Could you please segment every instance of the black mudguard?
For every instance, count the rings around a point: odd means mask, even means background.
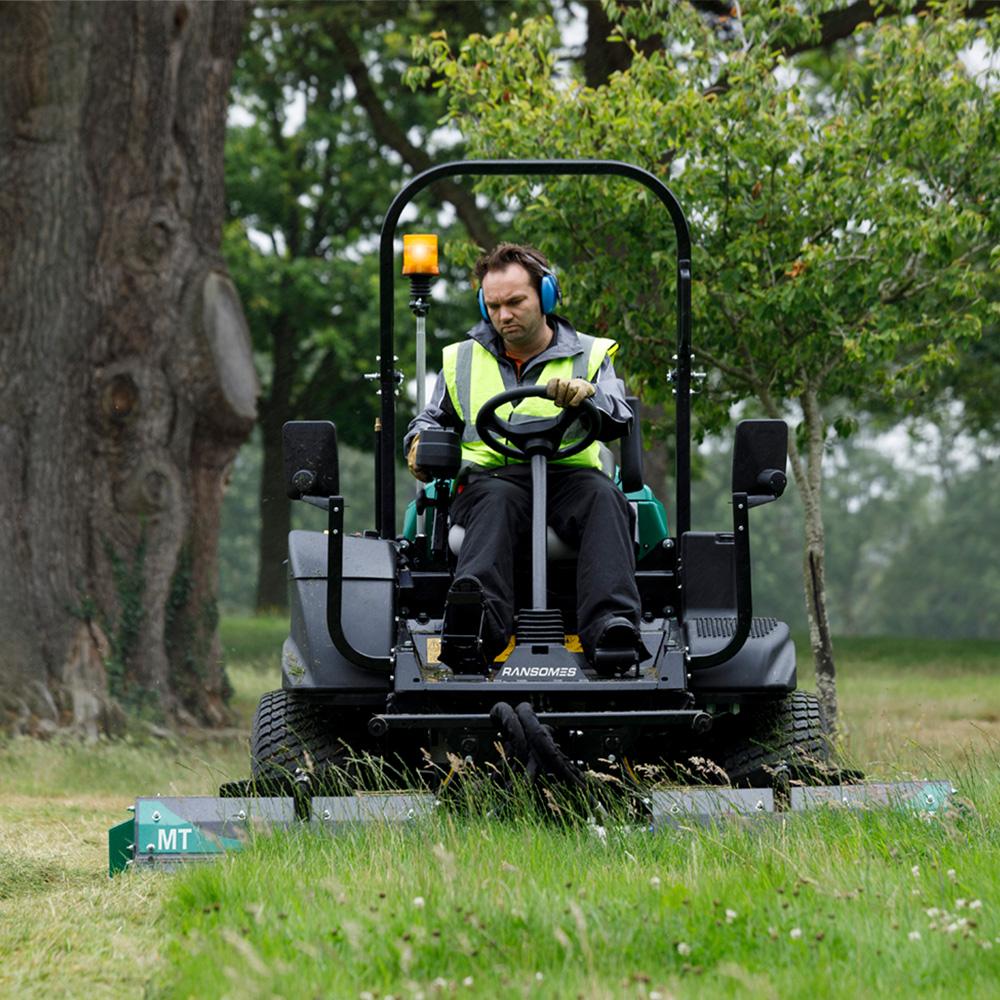
[[[327,536],[322,532],[292,531],[289,536],[289,578],[290,634],[283,647],[282,662],[283,687],[354,691],[389,691],[389,675],[362,669],[341,656],[332,644],[327,625]],[[372,656],[389,657],[395,638],[394,603],[396,583],[396,553],[392,543],[383,539],[345,536],[343,567],[343,628],[347,638],[354,647]]]
[[[748,695],[775,697],[795,691],[797,683],[796,655],[787,624],[772,618],[754,618],[752,622],[750,634],[745,644],[730,660],[713,667],[691,670],[688,687],[698,696],[718,696],[721,701],[739,700]],[[716,615],[691,618],[687,621],[688,642],[692,656],[710,653],[725,645],[737,626],[735,616]]]
[[[725,647],[736,631],[737,611],[734,537],[730,532],[688,532],[681,538],[681,549],[684,639],[692,658],[717,652]],[[715,666],[690,669],[688,687],[702,700],[708,697],[718,701],[739,701],[755,697],[776,698],[795,690],[797,682],[796,655],[787,624],[770,617],[753,617],[747,641],[731,658]]]

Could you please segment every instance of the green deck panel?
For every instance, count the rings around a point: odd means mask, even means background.
[[[117,873],[125,870],[128,863],[133,859],[135,823],[135,819],[131,818],[108,829],[109,877],[113,877]]]
[[[222,853],[227,850],[239,849],[243,844],[237,837],[226,836],[215,830],[206,830],[194,819],[180,815],[168,807],[162,799],[140,799],[137,804],[137,828],[139,849],[147,853],[191,854],[196,855]]]

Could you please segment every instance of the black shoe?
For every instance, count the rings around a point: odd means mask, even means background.
[[[623,673],[637,664],[645,652],[645,647],[636,627],[625,618],[616,616],[609,619],[595,645],[592,658],[596,671],[603,676],[610,677]]]

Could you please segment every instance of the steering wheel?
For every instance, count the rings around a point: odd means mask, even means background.
[[[550,460],[559,460],[578,454],[591,445],[597,438],[602,422],[601,412],[589,397],[575,407],[566,407],[557,417],[532,419],[511,423],[498,416],[496,411],[505,404],[531,397],[548,398],[546,387],[537,385],[514,388],[491,397],[479,410],[475,424],[479,436],[490,448],[509,458],[521,461],[535,454],[543,454]],[[581,422],[584,437],[565,448],[561,447],[562,438],[569,426],[577,420]],[[509,443],[499,440],[497,433],[502,433]]]

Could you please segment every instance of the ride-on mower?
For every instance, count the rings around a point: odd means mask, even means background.
[[[290,633],[282,652],[282,687],[262,696],[252,725],[250,781],[222,786],[219,798],[138,799],[134,818],[111,830],[111,872],[132,862],[173,863],[238,847],[251,829],[307,821],[322,825],[413,817],[434,808],[435,791],[340,794],[357,758],[388,761],[403,774],[448,774],[455,764],[524,766],[530,779],[541,774],[585,786],[584,769],[620,768],[633,778],[636,762],[687,766],[695,758],[719,786],[644,793],[645,820],[650,825],[797,809],[824,802],[893,804],[930,812],[942,806],[951,790],[945,782],[850,786],[831,756],[828,726],[815,696],[797,690],[795,652],[787,624],[752,612],[749,510],[779,499],[785,487],[787,428],[782,420],[744,420],[736,429],[733,458],[731,530],[692,531],[690,510],[691,244],[685,215],[671,191],[651,173],[620,161],[499,161],[445,163],[416,176],[393,200],[383,222],[380,246],[380,417],[376,432],[376,492],[373,530],[345,536],[334,422],[292,421],[283,430],[288,496],[328,510],[328,531],[292,531],[289,537]],[[676,366],[669,376],[675,395],[676,456],[674,528],[669,532],[664,507],[643,479],[640,401],[630,400],[636,417],[612,474],[634,510],[636,579],[641,601],[642,652],[613,650],[588,661],[576,639],[582,623],[575,621],[575,555],[545,525],[546,463],[581,451],[594,441],[601,421],[590,402],[550,418],[517,419],[517,403],[546,393],[544,387],[522,386],[494,397],[479,411],[475,429],[494,450],[531,468],[533,499],[530,552],[517,561],[526,568],[514,585],[519,601],[511,644],[491,663],[462,654],[479,650],[479,596],[449,615],[451,634],[442,633],[448,597],[462,529],[448,523],[449,506],[462,455],[458,434],[445,430],[421,434],[417,462],[433,478],[410,506],[401,532],[397,533],[394,473],[397,450],[394,314],[395,236],[401,212],[417,194],[437,180],[456,175],[618,175],[645,185],[666,210],[676,236]]]

